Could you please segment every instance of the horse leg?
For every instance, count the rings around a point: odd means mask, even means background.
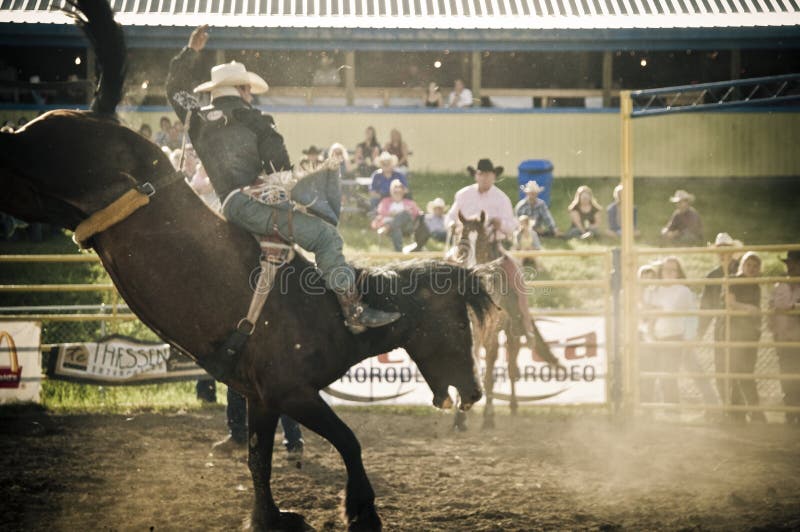
[[[279,414],[273,410],[269,410],[254,401],[248,399],[248,466],[253,480],[255,497],[251,521],[252,530],[258,531],[267,530],[305,530],[305,523],[302,517],[298,514],[280,511],[272,496],[270,484],[274,436]]]
[[[510,331],[507,333],[506,352],[507,364],[511,388],[511,398],[509,403],[511,414],[516,414],[518,410],[518,404],[516,396],[516,382],[521,378],[519,367],[517,362],[520,346],[520,336]]]
[[[374,492],[368,479],[362,461],[360,444],[351,430],[319,396],[312,397],[290,398],[283,402],[283,411],[333,444],[342,457],[348,474],[344,507],[344,512],[349,531],[381,531],[382,525],[374,504]]]
[[[495,329],[486,335],[484,347],[486,354],[485,364],[486,370],[484,377],[484,390],[486,401],[484,411],[483,422],[482,429],[488,429],[495,428],[493,397],[494,375],[494,369],[498,356],[498,331]]]

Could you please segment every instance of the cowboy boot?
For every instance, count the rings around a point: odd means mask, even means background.
[[[337,293],[337,297],[345,317],[345,324],[353,334],[359,334],[363,332],[368,328],[379,327],[389,324],[400,318],[401,314],[397,312],[388,312],[372,308],[368,306],[361,301],[361,296],[355,289],[351,289],[343,293]]]

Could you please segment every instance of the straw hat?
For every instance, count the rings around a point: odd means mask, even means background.
[[[681,201],[687,201],[690,203],[695,200],[695,196],[682,189],[678,189],[674,194],[669,200],[669,201],[673,203],[677,203]]]
[[[438,197],[433,200],[427,203],[426,209],[428,213],[433,213],[434,208],[441,208],[446,211],[447,206],[443,198]]]
[[[398,162],[398,157],[386,151],[384,151],[378,156],[377,161],[380,166],[386,165],[390,163],[391,166],[397,166]]]
[[[742,241],[733,239],[728,233],[722,232],[717,234],[714,243],[708,243],[709,247],[723,247],[727,246],[740,248],[744,246]]]
[[[537,182],[532,180],[527,182],[523,187],[521,187],[522,191],[527,194],[530,193],[535,193],[537,194],[543,191],[544,187],[539,186]]]
[[[211,80],[203,83],[194,88],[194,92],[208,92],[221,87],[232,87],[244,85],[251,85],[251,94],[262,94],[267,92],[269,87],[266,81],[258,75],[247,71],[243,64],[235,61],[214,66],[211,70]]]
[[[321,150],[314,145],[312,145],[307,149],[301,151],[305,155],[313,155],[317,156],[321,154],[322,152]]]

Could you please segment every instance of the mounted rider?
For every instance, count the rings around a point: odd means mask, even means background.
[[[338,222],[338,208],[330,209],[323,200],[317,213],[327,220],[294,209],[287,190],[280,185],[296,182],[292,174],[292,165],[282,137],[277,131],[272,117],[250,106],[254,95],[267,92],[269,86],[260,76],[247,71],[242,63],[232,62],[215,66],[211,70],[211,80],[196,86],[193,79],[200,54],[208,39],[208,25],[193,30],[188,45],[171,61],[166,84],[168,99],[180,119],[185,123],[188,134],[222,203],[222,214],[229,221],[257,235],[275,234],[315,254],[316,263],[328,288],[336,294],[343,311],[346,325],[357,335],[368,327],[384,326],[398,319],[401,314],[373,309],[361,302],[353,268],[346,263],[342,251],[343,241],[334,224]],[[271,184],[268,193],[255,198],[242,189],[264,182]],[[210,92],[211,104],[201,108],[192,93]],[[336,194],[327,193],[326,197],[335,199]],[[295,188],[302,187],[303,179]],[[334,184],[338,188],[338,175]]]

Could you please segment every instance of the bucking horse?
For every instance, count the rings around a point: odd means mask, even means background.
[[[0,210],[26,220],[44,222],[75,230],[90,221],[95,229],[85,243],[95,250],[118,290],[133,312],[162,338],[207,368],[252,301],[251,273],[259,265],[260,247],[254,238],[206,207],[157,146],[121,124],[115,114],[125,78],[125,46],[123,34],[106,0],[74,0],[69,11],[93,45],[101,75],[90,111],[56,110],[45,113],[14,133],[0,133]],[[327,291],[312,263],[298,254],[282,268],[233,373],[225,382],[248,399],[248,464],[254,483],[254,508],[250,519],[254,529],[295,529],[305,526],[301,515],[280,511],[271,493],[270,482],[274,434],[279,415],[285,413],[331,442],[342,456],[348,475],[342,512],[349,530],[379,530],[381,525],[356,436],[320,396],[319,391],[343,375],[350,366],[366,358],[402,346],[412,358],[433,393],[433,404],[440,408],[454,405],[447,388],[454,386],[460,395],[460,408],[467,409],[483,395],[472,352],[471,312],[482,322],[496,308],[475,270],[433,261],[415,261],[383,268],[357,270],[361,291],[369,305],[402,313],[402,318],[388,326],[354,335],[348,330],[334,293]]]

